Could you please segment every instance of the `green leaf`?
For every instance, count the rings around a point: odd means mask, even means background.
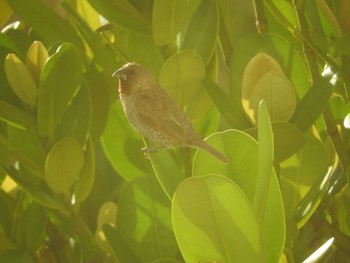
[[[24,239],[25,245],[29,247],[34,250],[38,249],[42,242],[44,242],[45,236],[46,226],[47,220],[47,216],[42,206],[35,202],[31,202],[26,208],[23,212],[21,216],[21,226],[20,224],[21,232],[21,236],[20,238]]]
[[[3,262],[13,262],[30,263],[34,263],[34,261],[29,253],[23,249],[13,249],[5,251],[4,252],[0,254],[0,261]]]
[[[25,155],[40,167],[43,172],[44,168],[46,154],[45,150],[43,147],[34,130],[32,129],[19,129],[16,127],[8,126],[7,131],[9,140],[11,140],[21,153],[25,154]]]
[[[159,76],[159,82],[162,87],[167,91],[172,98],[174,98],[178,105],[182,108],[190,102],[202,87],[202,81],[205,76],[205,66],[202,59],[195,50],[184,50],[171,56],[164,63]]]
[[[285,0],[281,1],[276,0],[272,0],[270,5],[274,5],[276,9],[278,9],[281,14],[283,15],[283,19],[279,21],[279,17],[276,17],[279,23],[283,24],[282,25],[290,30],[299,28],[299,24],[295,6],[290,2]],[[288,22],[288,26],[287,25],[284,21],[285,18]],[[292,28],[287,28],[290,26],[292,26]],[[268,2],[270,1],[265,1]]]
[[[31,176],[20,176],[15,172],[11,171],[11,172],[7,171],[7,175],[11,177],[11,178],[25,193],[42,206],[44,207],[61,210],[61,212],[66,213],[68,212],[67,208],[65,203],[63,203],[62,199],[57,198],[57,196],[52,195],[52,192],[49,192],[47,187],[38,187],[38,183],[33,183],[32,180]]]
[[[130,29],[141,33],[150,34],[151,30],[149,22],[143,17],[141,13],[132,6],[129,1],[125,0],[89,0],[89,2],[94,8],[96,10],[108,20],[116,24]]]
[[[155,0],[153,6],[152,26],[154,39],[157,45],[161,46],[175,41],[175,37],[190,18],[196,10],[200,3],[200,0],[173,0],[167,1],[159,0]]]
[[[249,122],[249,118],[244,114],[242,109],[240,108],[230,100],[228,95],[214,82],[208,79],[204,79],[203,84],[205,86],[206,90],[211,98],[213,102],[221,114],[225,119],[231,126],[236,128],[245,129],[253,125]]]
[[[80,145],[78,141],[73,138],[67,137],[54,145],[49,152],[46,160],[45,169],[45,179],[48,185],[54,192],[67,194],[73,184],[77,179],[84,165],[84,154]]]
[[[291,44],[284,39],[276,35],[270,34],[249,34],[240,39],[235,47],[234,55],[232,56],[230,69],[231,75],[231,88],[232,100],[236,101],[236,103],[240,103],[243,73],[249,61],[257,54],[263,52],[275,59],[282,69],[286,77],[292,82],[298,96],[301,97],[306,93],[309,88],[310,84],[309,82],[310,74],[299,54]]]
[[[283,74],[276,71],[270,71],[262,76],[258,81],[252,91],[251,96],[249,102],[249,107],[252,112],[251,114],[254,119],[257,120],[258,108],[261,100],[265,100],[268,110],[272,120],[277,121],[288,121],[294,113],[297,103],[294,88],[290,82]]]
[[[219,174],[224,175],[239,185],[251,201],[253,203],[258,172],[258,142],[242,131],[236,130],[227,130],[220,133],[216,133],[206,139],[207,142],[223,154],[230,160],[230,164],[224,164],[215,158],[203,151],[197,151],[193,166],[193,175],[198,176],[210,174]]]
[[[142,65],[148,69],[157,77],[164,62],[164,58],[160,48],[154,43],[152,36],[147,35],[119,26],[115,26],[113,29],[114,35],[119,39],[114,43],[118,49],[124,55],[128,61],[134,61]],[[147,52],[144,51],[147,50]]]
[[[254,208],[260,220],[264,217],[264,211],[266,210],[267,202],[267,196],[271,178],[272,167],[274,156],[273,140],[273,136],[272,129],[267,107],[264,100],[262,100],[259,105],[258,133],[259,145],[259,171],[257,179],[256,187],[256,191],[254,199]]]
[[[80,202],[86,199],[92,189],[95,177],[95,156],[94,147],[91,138],[89,138],[87,142],[87,145],[85,153],[85,160],[84,165],[80,174],[77,181],[75,189],[75,196],[76,200]]]
[[[78,52],[74,46],[68,43],[64,43],[58,48],[56,53],[49,58],[42,71],[39,90],[37,113],[38,128],[39,136],[46,137],[52,134],[57,125],[62,118],[69,104],[79,89],[82,75],[82,63]]]
[[[21,17],[27,23],[34,28],[35,31],[50,45],[60,42],[65,41],[70,42],[77,46],[78,49],[84,51],[84,46],[81,40],[78,35],[72,27],[68,24],[67,20],[65,20],[48,7],[45,3],[41,1],[21,0],[12,0],[8,2],[9,4],[17,15]]]
[[[314,81],[314,83],[307,93],[302,99],[298,105],[295,112],[290,121],[290,123],[299,129],[303,133],[309,129],[312,125],[322,113],[328,102],[332,94],[334,87],[329,81],[328,79],[324,78],[319,78]]]
[[[28,169],[37,172],[42,173],[43,171],[42,167],[41,167],[36,163],[30,159],[27,155],[20,151],[18,147],[7,138],[0,134],[0,150],[7,156],[17,161],[21,165],[22,165]]]
[[[89,46],[94,56],[100,65],[111,75],[115,70],[116,65],[117,61],[115,58],[115,56],[110,49],[106,48],[108,47],[104,40],[103,40],[101,36],[92,31],[85,21],[80,17],[75,9],[71,7],[71,5],[66,2],[62,2],[62,5],[65,9],[71,16],[77,27],[79,31],[84,38],[86,42]]]
[[[264,245],[259,223],[250,202],[238,186],[230,180],[222,176],[214,175],[208,175],[201,177],[191,177],[182,182],[176,191],[174,196],[172,208],[172,218],[174,226],[175,234],[183,256],[186,262],[205,262],[209,261],[226,262],[267,262],[265,255]]]
[[[34,79],[36,84],[39,85],[40,81],[40,77],[42,69],[47,60],[49,56],[47,51],[44,45],[39,41],[35,41],[29,48],[27,52],[26,59],[26,65]]]
[[[169,199],[172,199],[174,193],[180,182],[186,178],[184,173],[174,158],[164,150],[160,150],[150,154],[151,163],[158,180]]]
[[[0,1],[0,10],[2,10],[1,14],[0,15],[0,27],[3,28],[3,27],[8,21],[11,17],[13,13],[12,9],[11,8],[7,2],[8,1]]]
[[[275,163],[279,163],[285,160],[293,155],[305,145],[305,139],[303,134],[296,128],[292,125],[288,123],[284,122],[272,122],[272,126],[274,138],[274,154],[275,158],[274,159]],[[245,131],[247,133],[253,137],[257,140],[258,138],[258,128],[253,128]]]
[[[250,203],[254,203],[255,196],[259,171],[259,147],[257,142],[251,137],[242,131],[236,130],[228,130],[224,132],[215,134],[207,138],[207,142],[225,155],[230,160],[230,164],[224,164],[216,160],[204,152],[198,150],[193,166],[193,176],[201,176],[213,174],[220,174],[227,177],[239,185],[250,201]],[[277,177],[273,171],[268,190],[266,204],[266,208],[264,212],[264,216],[261,220],[261,227],[267,251],[268,262],[277,262],[283,250],[285,237],[285,224],[283,202]]]
[[[123,235],[119,231],[108,224],[103,225],[103,231],[115,257],[115,258],[119,259],[120,262],[131,262],[140,263],[142,262],[138,255],[134,252],[132,247],[126,242]]]
[[[140,176],[127,183],[121,192],[119,197],[117,219],[116,225],[118,230],[125,240],[132,248],[139,257],[148,262],[163,257],[176,258],[179,252],[176,242],[172,227],[170,208],[170,202],[154,176]]]
[[[325,147],[319,139],[310,131],[306,133],[305,146],[290,158],[280,164],[280,177],[284,203],[287,216],[291,217],[298,213],[297,219],[298,218],[297,224],[300,224],[299,220],[305,223],[304,218],[311,215],[307,213],[300,217],[303,211],[297,211],[300,202],[311,188],[321,183],[327,172],[328,168],[331,164],[328,154]],[[319,204],[315,202],[322,194],[321,188],[318,188],[318,192],[319,196],[315,197],[314,193],[315,200],[309,205]]]
[[[1,100],[0,101],[0,119],[4,121],[13,126],[24,129],[28,127],[33,127],[36,125],[36,121],[34,117],[31,115],[8,103]]]
[[[200,5],[197,10],[192,17],[185,35],[183,44],[181,49],[193,49],[197,51],[201,56],[203,60],[205,65],[209,65],[208,64],[211,58],[215,49],[218,36],[219,28],[219,13],[218,6],[216,1],[206,0],[202,0]]]
[[[81,145],[85,145],[89,132],[91,125],[91,116],[92,112],[91,105],[91,101],[88,84],[85,79],[82,81],[82,85],[78,93],[75,97],[64,115],[62,121],[58,125],[57,130],[60,138],[69,137],[73,137],[78,140]]]
[[[333,45],[330,50],[330,54],[335,57],[337,57],[341,55],[350,55],[350,49],[349,51],[350,41],[350,33],[348,33],[338,38]]]
[[[242,78],[242,99],[249,101],[252,95],[252,93],[259,80],[267,73],[273,71],[278,72],[283,74],[283,70],[278,63],[274,58],[265,53],[259,53],[250,59],[244,70]]]
[[[141,150],[144,146],[140,136],[133,129],[128,122],[125,116],[121,105],[118,100],[111,108],[107,124],[101,139],[103,149],[108,159],[114,168],[125,180],[129,180],[135,177],[148,173],[151,169]]]
[[[6,56],[5,67],[5,71],[10,85],[15,94],[23,101],[27,103],[32,107],[36,106],[38,89],[28,69],[25,65],[16,55],[11,53]]]
[[[89,85],[90,98],[91,102],[91,120],[90,135],[94,142],[98,141],[100,138],[106,125],[108,117],[110,104],[110,95],[108,91],[108,83],[103,77],[100,73],[95,70],[91,70],[85,73],[85,77]]]

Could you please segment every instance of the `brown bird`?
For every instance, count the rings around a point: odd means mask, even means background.
[[[150,152],[159,148],[166,147],[187,147],[198,148],[206,151],[225,163],[230,161],[222,154],[207,144],[193,128],[190,121],[185,114],[176,104],[174,100],[162,89],[152,74],[148,70],[136,63],[132,62],[126,64],[112,75],[119,78],[119,88],[118,92],[126,116],[133,128],[149,139],[160,145],[159,147],[151,148],[144,148],[144,152]]]

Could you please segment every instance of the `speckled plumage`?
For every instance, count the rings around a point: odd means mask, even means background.
[[[143,135],[161,146],[170,147],[177,147],[188,146],[205,150],[224,162],[228,162],[227,158],[206,143],[192,127],[191,123],[183,111],[182,112],[173,99],[163,90],[150,72],[141,66],[135,63],[127,63],[112,75],[119,78],[119,95],[125,114],[133,128]]]

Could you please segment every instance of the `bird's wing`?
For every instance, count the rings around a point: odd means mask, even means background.
[[[144,120],[146,124],[157,131],[161,134],[165,136],[180,142],[186,143],[188,138],[188,127],[189,125],[191,130],[191,125],[185,114],[179,109],[173,99],[168,96],[163,90],[158,91],[160,92],[150,94],[148,93],[141,94],[137,97],[136,104],[137,109],[140,119]]]

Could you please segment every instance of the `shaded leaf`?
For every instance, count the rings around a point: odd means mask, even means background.
[[[74,46],[68,43],[64,43],[58,48],[56,53],[49,58],[43,69],[40,82],[37,111],[38,131],[41,137],[45,137],[52,134],[57,125],[62,118],[69,104],[79,89],[82,75],[82,64],[78,52]]]
[[[8,123],[9,124],[19,128],[33,127],[36,125],[36,121],[34,117],[33,116],[6,102],[0,100],[0,119]]]
[[[294,114],[290,120],[290,122],[302,132],[306,132],[321,114],[326,106],[333,91],[334,87],[326,78],[317,78],[314,83],[307,93],[302,99],[299,104],[298,104]]]
[[[192,17],[188,27],[185,35],[183,44],[181,49],[193,49],[197,51],[201,56],[203,60],[205,65],[209,65],[208,64],[213,54],[216,45],[219,29],[219,15],[217,3],[216,1],[206,0],[202,0],[200,5],[197,10]]]
[[[20,0],[12,0],[8,2],[16,14],[26,21],[29,25],[33,27],[36,32],[46,41],[48,41],[49,45],[52,45],[58,42],[66,41],[72,43],[77,46],[79,50],[84,50],[84,46],[81,40],[78,35],[72,27],[62,18],[51,9],[42,1]]]
[[[91,104],[91,100],[86,80],[84,79],[78,93],[75,97],[65,113],[62,120],[58,125],[57,130],[60,138],[69,137],[73,137],[78,140],[81,145],[84,146],[86,141],[87,140],[91,125],[91,117],[92,113]]]
[[[151,29],[150,24],[127,0],[103,0],[105,1],[97,0],[89,0],[89,2],[94,8],[96,10],[101,14],[108,20],[116,24],[142,33],[151,34]]]
[[[107,124],[101,139],[103,149],[108,159],[114,168],[125,180],[129,180],[133,178],[144,174],[150,172],[150,167],[141,150],[144,146],[140,136],[133,129],[128,122],[125,116],[121,105],[118,100],[111,108]]]
[[[81,202],[82,201],[86,199],[92,189],[95,177],[95,155],[93,143],[92,142],[90,137],[87,142],[87,144],[85,152],[85,160],[84,165],[78,178],[75,189],[74,188],[75,196],[76,200]]]
[[[117,229],[126,241],[132,248],[137,255],[145,261],[150,261],[164,257],[175,258],[179,252],[173,232],[170,209],[170,202],[154,176],[151,175],[138,177],[127,183],[121,192],[118,204],[117,223]]]
[[[221,114],[231,126],[236,128],[245,129],[253,125],[249,122],[249,118],[244,114],[243,109],[240,108],[230,100],[227,94],[215,83],[208,79],[206,79],[202,82],[213,102]]]

